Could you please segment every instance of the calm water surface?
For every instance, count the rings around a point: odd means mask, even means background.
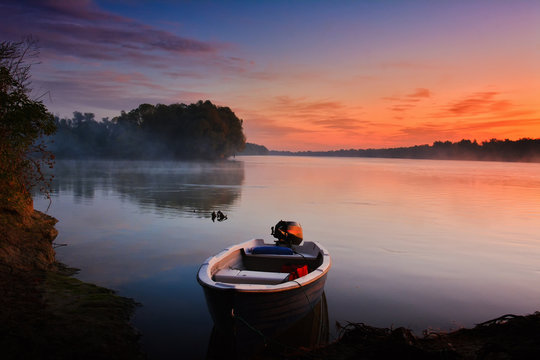
[[[65,161],[57,163],[52,204],[48,213],[59,219],[57,243],[69,244],[56,250],[58,259],[80,270],[79,279],[115,289],[122,295],[132,297],[143,304],[134,317],[134,324],[142,333],[142,344],[151,359],[170,358],[200,358],[205,356],[212,328],[203,293],[195,279],[200,262],[227,246],[256,237],[271,240],[270,227],[282,218],[302,223],[305,239],[319,241],[331,252],[333,264],[325,287],[330,323],[350,321],[385,327],[409,326],[418,333],[427,328],[447,330],[480,322],[508,313],[527,314],[540,309],[540,164],[387,159],[270,157],[241,157],[227,162],[157,162]],[[219,209],[228,215],[228,221],[212,223],[209,213]],[[35,208],[45,210],[49,202],[36,198]]]

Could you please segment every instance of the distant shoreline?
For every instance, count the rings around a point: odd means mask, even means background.
[[[263,155],[286,156],[310,156],[343,157],[379,158],[402,159],[460,160],[471,161],[491,161],[540,163],[540,139],[531,139],[525,138],[518,140],[501,140],[493,139],[479,143],[465,139],[454,143],[449,141],[443,142],[437,141],[430,145],[417,145],[409,147],[374,149],[346,149],[326,151],[286,151],[268,150],[265,146],[254,144],[246,144],[246,151],[237,155]]]

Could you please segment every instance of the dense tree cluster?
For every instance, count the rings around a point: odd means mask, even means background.
[[[121,111],[121,115],[110,120],[105,118],[97,122],[92,113],[75,112],[72,119],[56,119],[58,129],[52,140],[51,149],[58,158],[94,158],[127,159],[216,159],[231,157],[245,148],[245,138],[242,127],[242,122],[229,107],[217,107],[209,101],[200,101],[193,104],[154,105],[144,104],[128,112]]]
[[[30,69],[37,59],[38,53],[36,42],[31,39],[19,42],[9,42],[5,41],[0,43],[0,208],[24,213],[31,204],[30,188],[37,185],[47,195],[50,180],[41,169],[46,166],[52,166],[53,157],[46,149],[45,145],[40,139],[45,135],[50,135],[56,130],[53,118],[41,101],[31,98]]]
[[[238,155],[268,155],[269,151],[265,146],[251,143],[246,143],[245,149]]]
[[[540,162],[540,139],[534,139],[524,138],[516,141],[491,139],[478,144],[476,140],[472,141],[464,139],[458,142],[443,141],[437,141],[431,145],[420,145],[409,147],[390,148],[378,149],[355,149],[317,152],[313,151],[294,152],[280,151],[271,151],[270,154],[277,155],[320,156],[361,157],[386,158],[438,159],[471,160],[506,161]]]

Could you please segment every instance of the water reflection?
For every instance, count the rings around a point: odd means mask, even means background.
[[[330,309],[330,323],[352,321],[381,327],[406,326],[418,331],[431,327],[445,330],[460,326],[468,326],[508,313],[523,314],[538,311],[540,240],[537,229],[540,222],[540,164],[377,159],[267,157],[238,157],[236,161],[217,163],[152,162],[57,162],[52,205],[48,213],[58,219],[58,242],[70,245],[56,249],[59,260],[81,269],[78,278],[112,288],[144,304],[136,313],[134,324],[143,333],[142,344],[151,359],[200,359],[220,348],[208,347],[212,324],[196,274],[202,261],[225,247],[256,237],[270,239],[270,227],[278,219],[291,219],[302,223],[305,240],[320,241],[331,252],[333,263],[325,287]],[[210,214],[221,209],[228,217],[227,221],[211,222]],[[36,198],[36,209],[45,210],[49,202]]]
[[[79,279],[115,288],[132,282],[151,277],[180,265],[196,267],[207,255],[207,246],[199,239],[211,239],[230,226],[229,221],[213,224],[210,219],[212,211],[222,210],[227,215],[233,210],[241,196],[244,179],[244,163],[239,161],[204,162],[158,161],[57,161],[54,170],[55,177],[51,191],[53,199],[49,214],[59,219],[57,242],[69,245],[56,251],[58,259],[81,269]],[[42,199],[35,197],[36,208],[43,210],[49,205]]]
[[[265,358],[290,358],[306,349],[313,349],[327,343],[329,338],[329,327],[327,303],[324,291],[321,299],[307,315],[288,326],[281,324],[279,328],[266,329],[264,334],[249,324],[238,321],[233,328],[221,330],[214,326],[210,338],[206,359],[215,359],[234,358],[238,359]]]
[[[134,202],[140,207],[147,210],[156,210],[161,214],[207,217],[213,209],[230,207],[240,196],[242,185],[244,181],[244,169],[243,162],[234,161],[214,162],[194,162],[94,161],[58,161],[55,167],[55,179],[52,185],[52,193],[71,192],[76,202],[91,201],[94,197],[96,191],[116,192],[123,198]]]

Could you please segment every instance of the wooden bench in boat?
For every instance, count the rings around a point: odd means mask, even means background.
[[[250,284],[273,285],[282,283],[288,280],[289,274],[290,273],[258,271],[244,270],[232,269],[221,269],[214,275],[214,279],[216,282],[220,282],[238,284]]]
[[[319,254],[299,253],[295,253],[290,255],[274,254],[254,254],[241,248],[241,252],[243,267],[249,270],[268,272],[279,272],[283,265],[307,265],[311,270],[319,266],[322,259],[317,256]]]
[[[296,253],[291,255],[287,255],[265,254],[254,254],[247,252],[246,252],[244,256],[249,257],[255,258],[274,259],[281,259],[293,261],[312,260],[314,260],[318,257],[311,254],[304,254]]]
[[[305,253],[293,252],[289,249],[286,249],[292,252],[288,254],[280,253],[276,253],[270,252],[266,253],[260,252],[262,253],[255,253],[253,250],[255,249],[247,249],[247,252],[242,248],[242,253],[244,257],[246,256],[256,258],[275,259],[298,260],[312,260],[316,259],[318,254]],[[271,249],[276,248],[271,246],[260,246],[259,248],[267,248]]]

